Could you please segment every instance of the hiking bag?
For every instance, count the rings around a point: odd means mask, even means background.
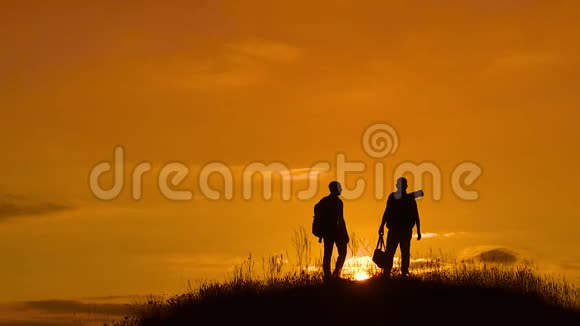
[[[325,206],[321,199],[314,207],[314,213],[312,225],[312,234],[317,237],[319,238],[319,243],[322,242],[322,238],[324,237],[324,225],[323,220],[325,217],[326,212],[325,211]]]
[[[385,251],[386,248],[385,243],[383,239],[383,236],[379,236],[379,237],[376,248],[373,254],[373,262],[380,268],[384,268],[386,267],[388,258],[387,259],[387,254]]]

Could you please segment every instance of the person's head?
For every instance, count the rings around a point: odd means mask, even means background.
[[[341,194],[342,190],[341,185],[340,183],[336,181],[332,181],[331,183],[330,181],[328,188],[329,186],[330,193],[337,196]]]
[[[396,185],[397,191],[402,192],[406,192],[408,186],[407,181],[407,179],[403,177],[401,177],[397,179],[397,181]]]

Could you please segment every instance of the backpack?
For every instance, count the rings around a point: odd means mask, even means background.
[[[320,243],[325,235],[325,220],[327,213],[327,208],[323,197],[314,207],[314,213],[312,225],[312,234],[319,238]]]

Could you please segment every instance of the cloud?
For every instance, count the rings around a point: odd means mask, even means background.
[[[495,263],[508,264],[513,264],[519,261],[520,256],[515,250],[503,247],[483,246],[468,248],[464,251],[463,258],[465,261],[472,262]]]
[[[497,248],[499,249],[494,249],[483,252],[477,255],[475,258],[482,262],[491,262],[504,263],[511,264],[517,262],[518,258],[516,254],[505,248]]]
[[[521,52],[513,52],[497,57],[493,63],[492,68],[503,70],[510,70],[515,69],[520,70],[527,70],[531,68],[536,68],[540,66],[550,66],[561,65],[568,61],[565,56],[555,53],[527,52],[519,51]]]
[[[262,178],[270,179],[278,174],[285,180],[290,180],[294,181],[316,179],[323,175],[328,175],[330,171],[319,167],[292,168],[284,164],[279,164],[263,163],[264,165],[259,167],[255,173],[260,174]],[[228,167],[234,176],[242,176],[246,173],[250,173],[246,169],[250,163],[243,165],[236,165]],[[251,163],[257,163],[256,161]]]
[[[297,62],[302,56],[302,51],[299,49],[288,44],[280,42],[266,42],[263,41],[259,42],[247,42],[227,45],[226,47],[238,55],[245,56],[256,60],[280,64],[289,64]]]
[[[18,325],[58,325],[60,326],[78,322],[82,324],[89,320],[93,321],[96,324],[102,325],[106,322],[116,319],[126,315],[130,312],[131,306],[128,300],[113,303],[116,297],[110,300],[99,300],[103,302],[71,300],[49,300],[29,301],[0,303],[0,326],[7,325],[15,326]]]
[[[0,326],[60,326],[69,325],[70,323],[70,319],[66,321],[50,321],[28,320],[0,320]]]
[[[183,79],[180,84],[185,88],[196,89],[208,89],[237,88],[257,84],[262,78],[261,73],[247,69],[232,69],[225,71],[205,72],[201,72]]]
[[[422,233],[422,239],[432,238],[439,237],[443,237],[448,238],[453,237],[459,234],[461,234],[463,235],[467,233],[463,232],[457,233],[453,232],[440,234],[436,233],[426,232],[427,233]],[[416,238],[417,238],[417,234],[414,234],[413,237]]]
[[[140,295],[134,294],[132,295],[116,295],[100,296],[88,297],[80,298],[80,300],[84,302],[86,301],[94,303],[101,302],[105,302],[110,303],[115,302],[119,302],[123,303],[130,302],[140,299],[144,296]]]
[[[224,272],[245,259],[241,257],[233,255],[215,254],[200,254],[178,253],[171,253],[169,254],[137,256],[137,259],[144,264],[159,266],[163,266],[164,268],[172,271],[181,273],[186,272],[198,272],[202,274],[208,273],[213,275]]]
[[[320,168],[299,168],[297,169],[292,169],[290,170],[290,174],[283,178],[297,181],[295,180],[312,180],[310,179],[317,180],[321,175],[325,175],[329,173],[328,171]]]
[[[49,214],[72,209],[70,206],[48,202],[36,202],[21,196],[9,195],[0,195],[0,220],[3,220],[15,217],[26,216],[36,216]]]
[[[562,260],[559,265],[562,269],[567,270],[576,271],[580,271],[580,261],[572,258],[570,258],[568,259]]]
[[[428,233],[422,233],[422,239],[433,238],[439,236],[439,235],[435,233],[431,233],[427,232]],[[413,238],[417,238],[417,234],[415,234],[414,233]]]
[[[173,58],[170,65],[166,68],[170,69],[170,73],[179,75],[178,82],[184,88],[201,90],[232,89],[257,85],[267,80],[276,66],[297,63],[302,57],[302,51],[298,48],[282,42],[258,41],[230,43],[216,49],[211,57],[206,59],[194,58]]]
[[[16,309],[21,310],[32,310],[55,314],[67,314],[93,312],[106,315],[122,316],[128,312],[129,304],[107,303],[90,303],[74,300],[43,300],[41,301],[26,301],[17,304]]]
[[[539,86],[543,89],[547,87],[546,83],[550,81],[554,78],[558,81],[571,73],[571,64],[575,60],[564,53],[552,52],[516,51],[506,53],[492,59],[483,69],[481,75],[482,80],[488,85],[504,88],[508,86],[520,88],[523,87]]]
[[[179,254],[171,254],[161,258],[170,269],[179,270],[222,270],[233,266],[239,259],[239,257],[234,257],[219,255],[192,255],[194,256]]]

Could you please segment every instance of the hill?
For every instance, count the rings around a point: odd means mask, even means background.
[[[407,278],[384,279],[378,275],[362,282],[343,280],[324,282],[316,275],[303,274],[268,280],[235,279],[225,283],[213,283],[202,285],[200,289],[162,301],[153,300],[135,310],[135,314],[124,322],[139,325],[194,325],[198,324],[275,325],[347,325],[379,323],[384,324],[420,324],[427,323],[461,325],[553,324],[562,323],[574,325],[580,325],[580,312],[578,308],[578,289],[565,284],[548,280],[537,275],[529,268],[504,269],[492,267],[449,271],[436,271]]]

